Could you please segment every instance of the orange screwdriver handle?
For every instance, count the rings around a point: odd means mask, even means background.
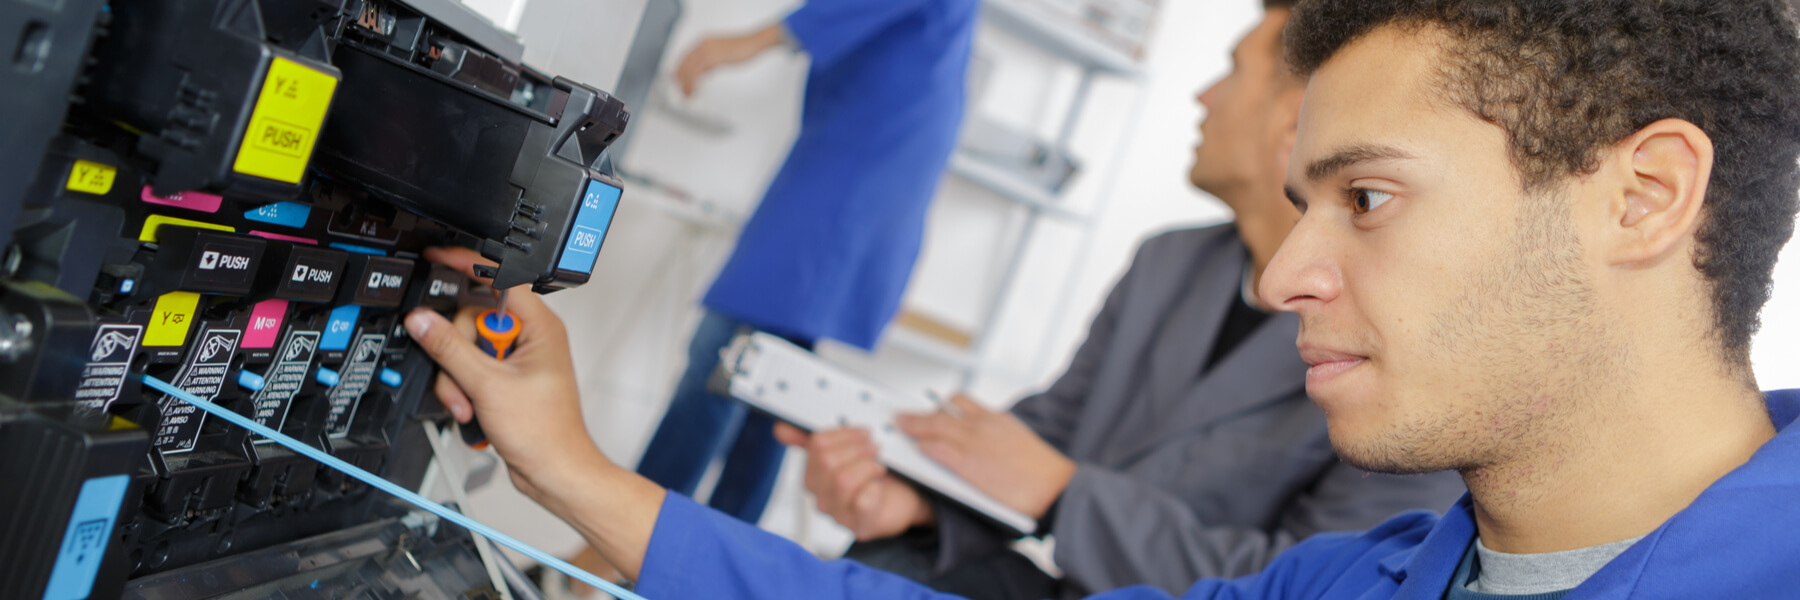
[[[518,323],[510,314],[496,310],[487,310],[477,317],[476,326],[478,335],[477,344],[482,350],[497,359],[504,360],[509,352],[521,329]],[[476,419],[472,418],[468,423],[460,425],[461,436],[467,444],[478,449],[485,449],[489,444]]]

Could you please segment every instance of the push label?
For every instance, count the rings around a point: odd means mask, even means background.
[[[303,175],[338,81],[335,77],[282,57],[276,57],[271,62],[233,167],[236,172],[297,184]]]

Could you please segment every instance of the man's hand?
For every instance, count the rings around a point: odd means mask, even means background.
[[[956,415],[943,411],[926,415],[899,415],[895,421],[901,430],[916,439],[922,452],[997,500],[1032,517],[1041,519],[1062,492],[1076,471],[1076,464],[1052,447],[1012,414],[990,412],[961,393],[951,399],[960,414]]]
[[[581,413],[566,333],[562,322],[536,295],[523,290],[512,291],[507,308],[521,323],[521,333],[505,361],[495,360],[468,342],[474,338],[474,322],[482,309],[465,306],[452,324],[433,311],[420,309],[407,316],[405,324],[409,333],[442,368],[434,388],[440,400],[458,422],[466,423],[478,412],[489,440],[506,459],[515,484],[533,496],[533,479],[547,467],[568,461],[572,452],[582,459],[598,452],[587,432]],[[462,248],[430,249],[425,252],[426,259],[459,269],[472,277],[474,264],[486,262],[474,251]]]
[[[776,24],[752,34],[740,36],[711,37],[702,41],[687,54],[680,63],[675,73],[675,78],[684,95],[691,96],[696,88],[701,77],[718,66],[746,61],[767,49],[779,45],[782,41],[782,25]]]
[[[573,526],[590,544],[629,578],[637,579],[665,493],[660,487],[610,462],[591,441],[582,418],[566,331],[560,319],[535,295],[525,290],[513,290],[506,308],[520,321],[521,332],[503,362],[487,355],[474,345],[476,308],[464,308],[453,323],[429,309],[417,309],[405,317],[405,330],[442,369],[435,387],[440,400],[459,423],[478,415],[487,438],[507,463],[509,475],[517,488]],[[483,260],[473,250],[432,248],[423,253],[426,259],[453,267],[474,279],[473,266]]]
[[[877,460],[877,450],[867,431],[860,429],[841,429],[809,435],[786,423],[777,423],[774,434],[783,444],[804,448],[807,452],[805,486],[815,497],[821,511],[852,531],[859,542],[896,536],[911,527],[929,525],[935,522],[931,506],[913,487],[890,474]]]

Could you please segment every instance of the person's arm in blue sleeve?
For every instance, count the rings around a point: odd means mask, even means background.
[[[704,598],[715,600],[947,600],[956,597],[937,593],[912,581],[847,560],[821,561],[797,544],[697,504],[679,495],[669,495],[661,510],[636,591],[651,599]],[[1185,600],[1272,600],[1290,597],[1288,579],[1317,559],[1273,564],[1266,576],[1196,582],[1181,598]],[[1092,600],[1171,600],[1167,592],[1146,586],[1136,586],[1094,596]],[[1327,555],[1348,541],[1347,536],[1318,545]]]
[[[676,68],[673,78],[684,94],[693,95],[702,77],[716,67],[746,61],[772,48],[790,44],[812,56],[813,68],[826,69],[891,24],[919,10],[931,0],[813,0],[791,13],[782,21],[743,35],[711,36],[701,41],[686,54]]]
[[[797,544],[697,504],[679,495],[669,495],[661,510],[636,591],[651,599],[705,598],[713,600],[948,600],[955,597],[936,593],[912,581],[847,560],[821,561]],[[1389,537],[1334,534],[1315,537],[1269,566],[1263,573],[1231,580],[1212,579],[1195,582],[1180,598],[1187,600],[1270,600],[1319,596],[1320,588],[1335,579],[1332,574]],[[1170,594],[1150,586],[1134,586],[1092,596],[1092,600],[1171,600]]]
[[[812,0],[788,15],[784,21],[787,31],[811,57],[814,69],[828,69],[836,65],[838,61],[887,27],[931,4],[933,0]]]
[[[452,322],[427,309],[415,310],[405,318],[405,330],[442,369],[435,388],[442,404],[461,423],[479,414],[486,436],[508,465],[508,473],[517,488],[574,527],[587,542],[626,577],[638,581],[641,595],[658,600],[701,598],[717,600],[950,600],[918,584],[850,561],[821,561],[796,544],[670,493],[607,459],[588,436],[580,408],[566,331],[557,316],[535,295],[522,290],[514,292],[507,308],[521,323],[521,333],[505,362],[490,358],[473,344],[475,310],[465,310]],[[1259,579],[1198,582],[1183,599],[1268,600],[1284,598],[1297,569],[1284,557]],[[474,251],[431,249],[425,258],[455,267],[473,278],[473,266],[482,260]],[[1167,593],[1139,586],[1102,595],[1105,600],[1168,600]]]

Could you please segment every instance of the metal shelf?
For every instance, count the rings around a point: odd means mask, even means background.
[[[1137,78],[1141,72],[1141,66],[1133,56],[1096,39],[1075,26],[1041,10],[1027,5],[1020,0],[983,0],[984,19],[1046,50],[1090,69],[1127,78]]]
[[[1028,181],[1005,169],[959,152],[953,154],[949,162],[948,172],[989,190],[1009,200],[1046,215],[1083,225],[1091,224],[1091,216],[1067,208],[1046,188],[1033,182]]]

